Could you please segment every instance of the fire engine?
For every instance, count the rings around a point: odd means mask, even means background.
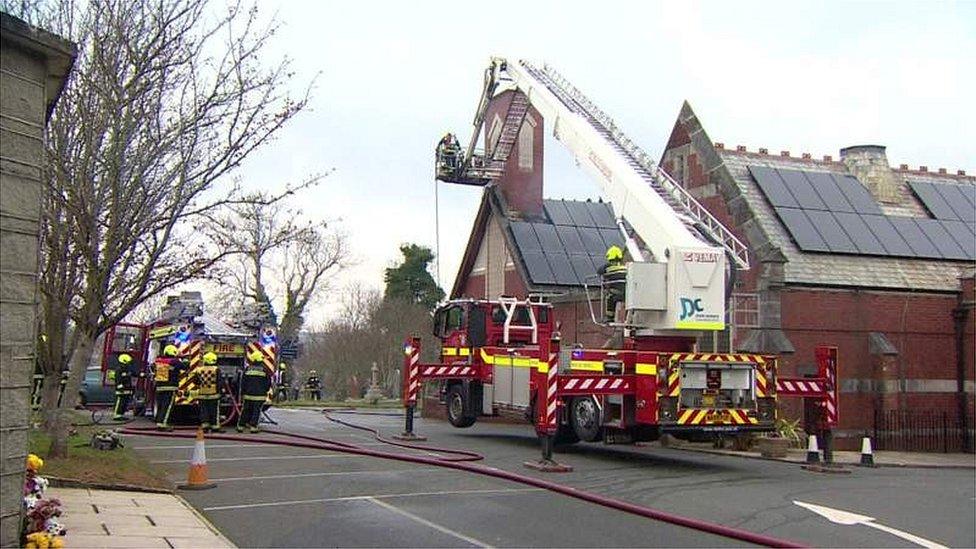
[[[166,345],[173,344],[178,348],[179,356],[188,362],[189,367],[180,378],[174,402],[174,416],[188,415],[187,407],[194,404],[197,388],[193,380],[194,369],[201,365],[204,353],[213,352],[218,356],[217,365],[221,372],[221,410],[225,417],[240,399],[238,392],[238,375],[245,365],[246,356],[255,351],[262,352],[265,367],[272,376],[276,373],[277,355],[276,331],[272,326],[263,327],[256,333],[238,330],[204,312],[202,297],[199,292],[184,292],[169,297],[158,318],[147,325],[127,323],[118,324],[110,328],[105,337],[102,364],[103,371],[116,367],[120,353],[126,352],[140,359],[144,375],[140,376],[136,390],[146,396],[147,412],[152,413],[154,402],[154,384],[152,365]],[[269,404],[273,395],[269,392]]]
[[[655,440],[665,432],[679,438],[702,440],[722,434],[773,431],[777,417],[777,395],[813,396],[833,403],[829,421],[836,422],[835,350],[819,352],[821,377],[803,380],[806,394],[778,381],[776,355],[699,352],[696,343],[698,334],[725,329],[727,292],[736,269],[749,269],[748,248],[616,127],[612,120],[553,69],[495,57],[485,72],[485,82],[474,123],[474,134],[465,151],[452,138],[441,141],[436,160],[436,179],[451,183],[484,186],[499,180],[530,105],[540,113],[585,171],[592,175],[610,203],[628,256],[623,307],[607,322],[593,312],[593,301],[606,307],[609,287],[600,277],[584,286],[593,321],[616,330],[623,344],[611,349],[562,346],[551,306],[539,298],[502,297],[491,301],[466,299],[448,301],[434,315],[434,334],[440,342],[440,362],[429,364],[420,363],[421,339],[412,336],[404,344],[404,399],[407,410],[406,437],[412,435],[413,411],[422,382],[439,381],[448,419],[456,427],[469,427],[480,417],[514,411],[524,413],[542,439],[544,457],[551,457],[552,442],[601,441],[612,444]],[[509,88],[516,92],[488,154],[475,150],[491,97]]]

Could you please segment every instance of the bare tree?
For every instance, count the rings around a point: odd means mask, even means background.
[[[348,264],[349,258],[345,236],[342,232],[331,229],[326,222],[312,222],[305,220],[300,211],[287,208],[283,203],[256,203],[231,207],[229,212],[210,226],[217,238],[226,248],[238,250],[221,265],[219,280],[225,287],[224,295],[225,301],[237,301],[237,309],[256,303],[262,314],[268,316],[260,322],[278,324],[279,341],[296,341],[304,323],[306,310],[328,287],[330,276]],[[278,323],[278,310],[283,312]],[[318,175],[308,181],[318,181]]]
[[[307,103],[307,90],[296,100],[285,90],[292,76],[287,61],[261,63],[276,26],[261,24],[255,7],[236,3],[217,14],[206,0],[107,0],[96,2],[52,3],[34,19],[47,28],[80,44],[74,72],[49,123],[48,145],[50,154],[41,279],[43,328],[48,337],[39,356],[46,377],[44,401],[53,438],[51,455],[66,455],[66,416],[55,407],[57,378],[66,363],[71,363],[67,393],[75,395],[98,336],[146,301],[186,281],[205,275],[217,262],[239,250],[223,247],[197,229],[226,207],[255,201],[270,202],[280,197],[248,195],[232,180],[233,172],[256,150],[270,141]]]

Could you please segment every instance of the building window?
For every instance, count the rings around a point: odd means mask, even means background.
[[[534,158],[534,129],[536,124],[530,115],[526,115],[524,122],[520,130],[518,138],[518,166],[520,170],[527,171],[532,171]]]
[[[499,138],[502,127],[502,121],[496,112],[488,133],[485,149],[486,156],[491,156]]]
[[[684,185],[685,181],[686,163],[686,159],[685,155],[678,154],[675,158],[674,167],[674,177],[676,181]]]

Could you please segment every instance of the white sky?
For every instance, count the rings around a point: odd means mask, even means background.
[[[453,131],[466,145],[484,71],[492,54],[549,63],[589,96],[653,157],[659,157],[683,100],[689,100],[712,139],[733,145],[837,156],[840,147],[867,143],[887,145],[890,164],[976,170],[976,93],[976,2],[646,2],[402,2],[286,0],[260,3],[263,12],[275,13],[283,24],[272,53],[289,55],[296,73],[296,89],[320,72],[309,109],[287,127],[276,142],[250,159],[239,175],[251,184],[274,188],[312,172],[336,169],[319,188],[302,195],[300,204],[309,216],[335,221],[350,237],[359,263],[341,275],[338,286],[354,280],[382,289],[382,271],[397,259],[401,242],[418,242],[436,249],[433,150],[442,133]],[[450,291],[480,197],[480,189],[439,184],[441,285]],[[597,187],[584,177],[558,142],[546,140],[546,196],[554,198],[596,198]],[[310,325],[328,318],[336,308],[328,300],[309,314]]]

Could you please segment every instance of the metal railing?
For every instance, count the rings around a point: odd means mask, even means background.
[[[875,450],[934,452],[965,452],[965,443],[963,429],[957,413],[933,410],[875,410],[874,419],[873,445]]]

